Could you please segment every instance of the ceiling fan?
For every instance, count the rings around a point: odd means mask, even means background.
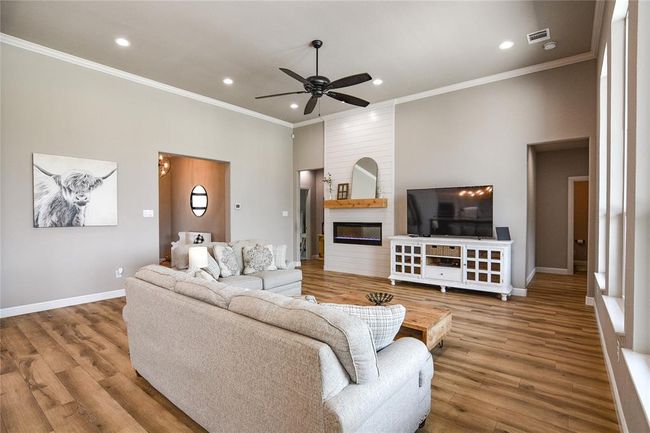
[[[302,83],[305,90],[301,91],[289,92],[260,96],[254,99],[261,99],[280,96],[309,93],[311,96],[306,105],[304,111],[305,115],[310,114],[314,109],[319,98],[324,95],[343,102],[354,105],[364,107],[368,106],[369,102],[359,98],[350,95],[332,91],[334,89],[353,86],[373,79],[368,73],[364,73],[348,76],[331,82],[327,77],[319,75],[318,51],[324,43],[320,40],[313,40],[311,44],[316,50],[316,74],[305,78],[294,72],[285,68],[278,68],[283,72]]]

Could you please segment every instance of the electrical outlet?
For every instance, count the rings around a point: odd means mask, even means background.
[[[115,270],[115,278],[119,278],[118,279],[123,277],[124,269],[123,267],[120,267]]]

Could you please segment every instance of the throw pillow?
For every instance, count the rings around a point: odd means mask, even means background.
[[[406,311],[405,307],[401,305],[379,306],[363,306],[340,304],[325,303],[321,305],[343,311],[364,321],[369,327],[372,334],[376,349],[378,351],[392,343],[404,320]]]
[[[216,280],[211,274],[207,272],[202,269],[199,270],[194,273],[194,277],[202,279],[208,281],[216,281]]]
[[[228,246],[216,245],[213,250],[221,271],[221,276],[225,278],[240,275],[240,269],[233,250],[232,247]]]
[[[277,245],[273,247],[273,251],[276,269],[288,269],[287,263],[286,256],[287,245]]]
[[[221,272],[220,266],[219,265],[215,259],[209,254],[207,254],[208,258],[208,266],[202,269],[212,276],[215,280],[218,280],[220,276]]]
[[[277,270],[274,261],[272,245],[259,245],[259,244],[252,247],[248,246],[243,248],[244,271],[243,272],[245,275],[268,270]]]

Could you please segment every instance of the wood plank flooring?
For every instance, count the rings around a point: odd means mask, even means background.
[[[450,290],[445,295],[429,287],[402,283],[392,288],[387,280],[323,272],[319,261],[304,263],[304,292],[322,299],[333,299],[349,290],[370,291],[387,291],[423,306],[437,305],[450,308],[453,313],[453,327],[442,349],[435,350],[435,374],[432,386],[432,410],[423,432],[616,432],[618,428],[592,308],[584,305],[585,277],[538,275],[525,298],[515,298],[505,303],[490,295]],[[0,427],[2,433],[25,432],[204,432],[200,427],[135,373],[130,365],[125,327],[121,315],[124,298],[110,300],[9,318],[0,320]]]

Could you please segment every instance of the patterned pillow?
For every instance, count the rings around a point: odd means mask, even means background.
[[[286,255],[287,245],[277,245],[273,247],[274,258],[276,269],[287,269],[287,264]]]
[[[259,244],[252,247],[248,246],[243,248],[243,255],[244,267],[243,274],[250,274],[262,271],[277,270],[274,260],[273,253],[273,249],[272,245],[259,245]]]
[[[378,351],[392,343],[404,320],[406,311],[405,307],[401,305],[379,306],[362,306],[341,304],[323,303],[322,305],[340,310],[345,312],[360,319],[368,325],[372,334],[376,349]]]
[[[231,246],[216,245],[213,250],[219,266],[221,272],[221,276],[225,278],[232,276],[240,275],[240,269],[233,250]]]
[[[201,269],[203,270],[209,274],[216,280],[218,280],[221,273],[221,270],[219,265],[215,259],[209,254],[207,254],[208,258],[208,266]]]

